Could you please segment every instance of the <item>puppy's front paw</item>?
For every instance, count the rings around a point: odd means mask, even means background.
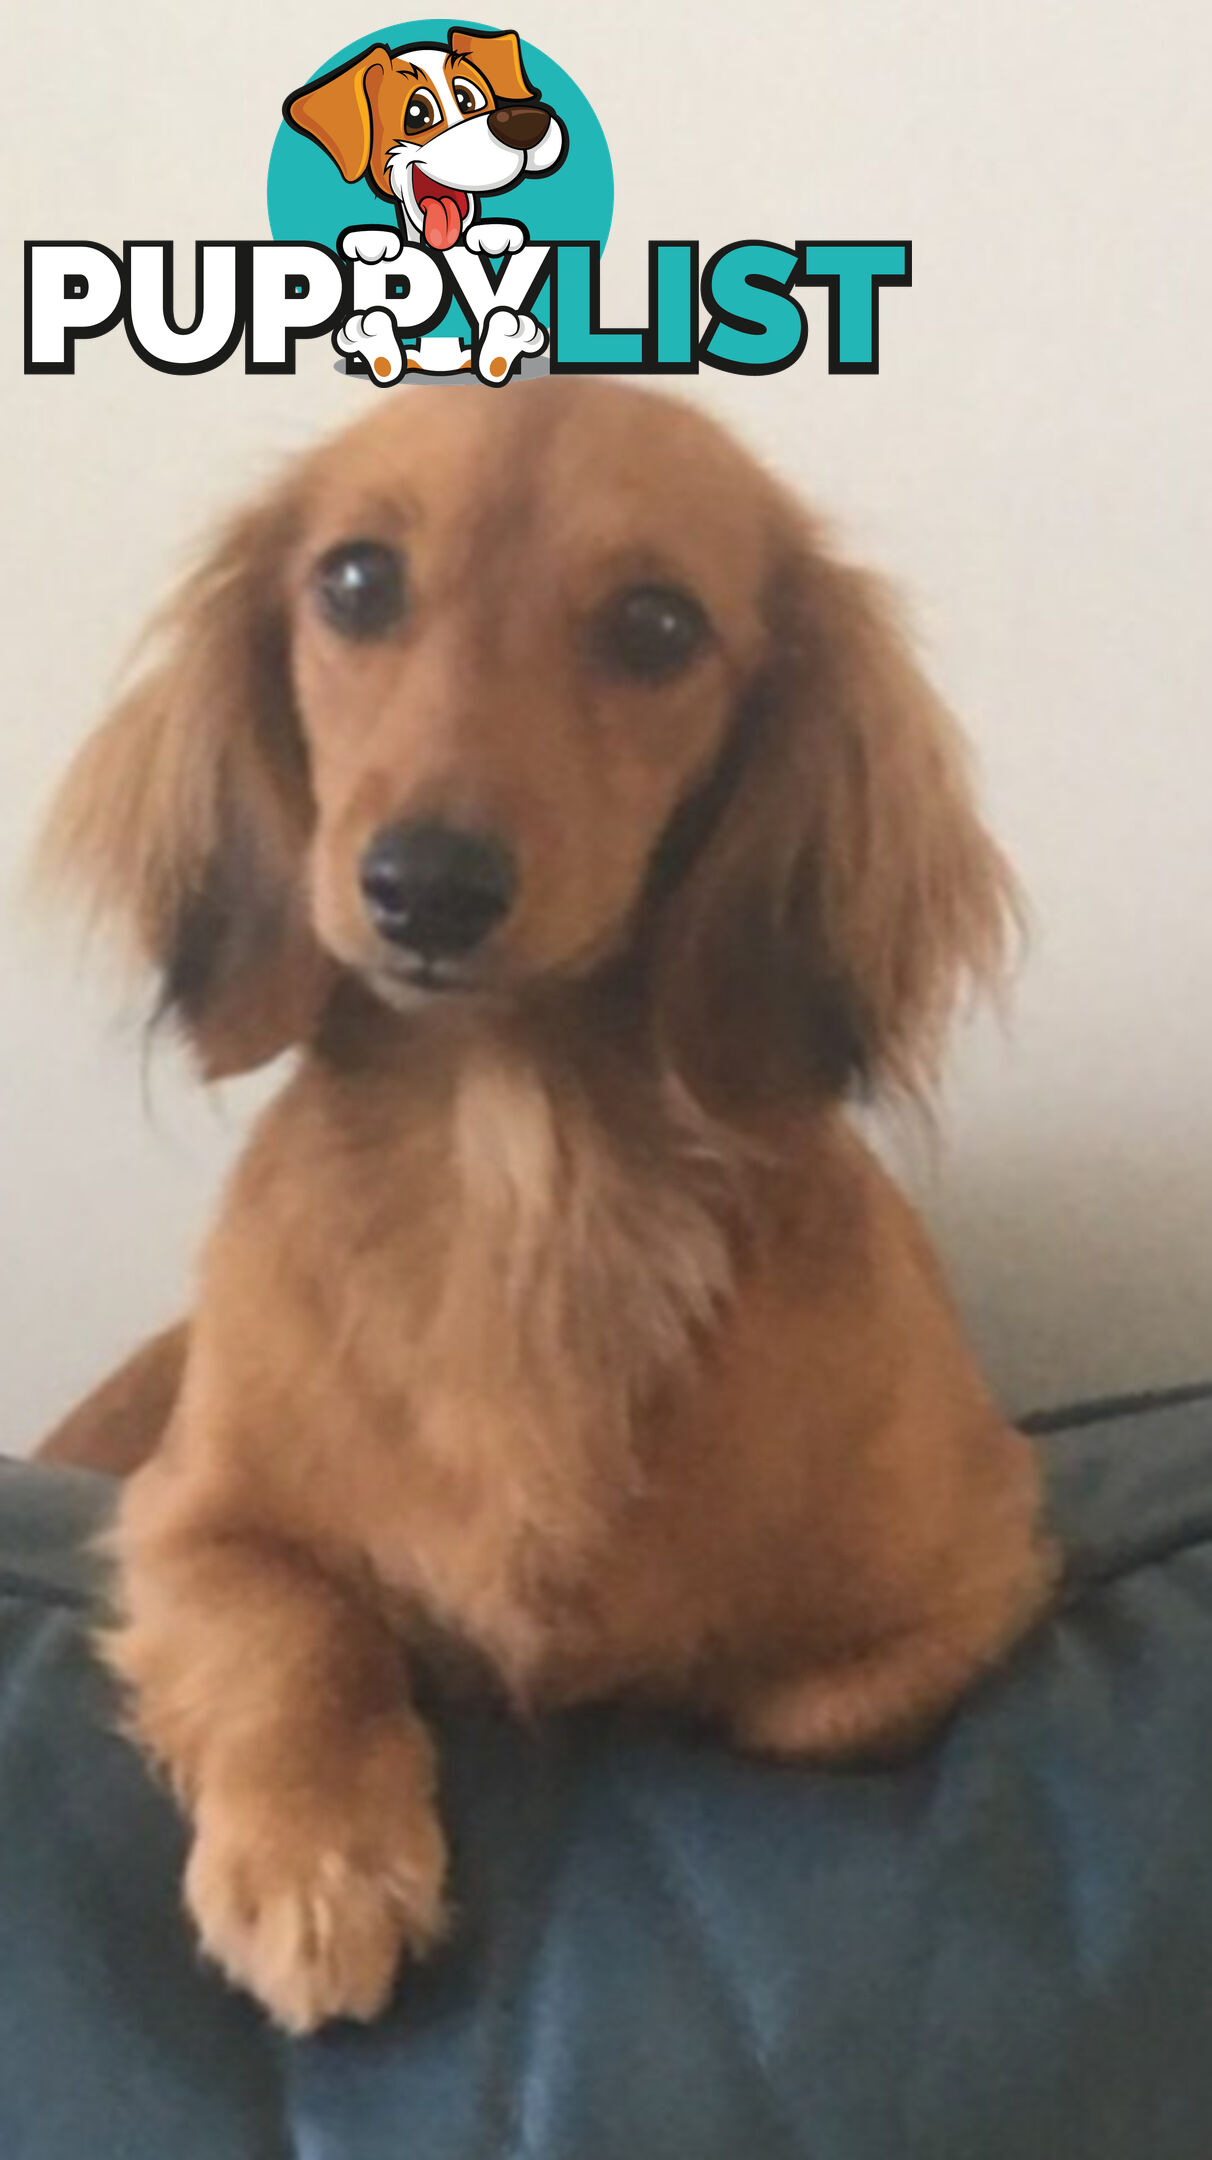
[[[403,1955],[423,1956],[443,1934],[444,1841],[431,1798],[432,1766],[425,1737],[401,1720],[384,1727],[345,1764],[336,1762],[324,1780],[292,1775],[287,1760],[268,1778],[202,1787],[184,1893],[205,1950],[233,1983],[250,1991],[283,2029],[300,2035],[335,2017],[369,2020],[385,2007]]]
[[[384,226],[348,230],[341,235],[340,247],[347,259],[368,264],[394,260],[402,251],[403,241],[398,229]]]
[[[493,256],[510,255],[520,250],[526,243],[526,231],[521,225],[507,221],[482,221],[469,226],[464,235],[464,245],[473,253]]]

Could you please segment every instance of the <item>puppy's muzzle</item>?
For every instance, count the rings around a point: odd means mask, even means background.
[[[488,129],[492,136],[509,148],[525,152],[535,147],[546,133],[552,116],[546,107],[529,104],[521,107],[502,107],[492,112],[488,118]]]
[[[517,869],[511,852],[499,839],[438,824],[413,822],[386,827],[372,838],[361,860],[360,884],[369,919],[379,937],[425,962],[462,958],[475,950],[509,911],[517,890]]]

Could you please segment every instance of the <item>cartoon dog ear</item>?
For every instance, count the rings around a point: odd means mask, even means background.
[[[507,106],[535,98],[538,93],[526,76],[518,37],[515,32],[483,33],[452,26],[449,33],[449,49],[453,56],[470,60],[489,84],[498,103]]]
[[[156,968],[160,986],[158,1011],[177,1019],[208,1079],[250,1070],[308,1035],[332,975],[309,928],[303,863],[312,819],[307,765],[291,699],[280,565],[292,514],[289,502],[277,497],[236,520],[161,618],[161,656],[79,753],[52,808],[37,867],[44,876],[82,895],[94,913],[118,926],[133,957]]]
[[[365,176],[372,153],[374,123],[371,100],[384,73],[391,68],[391,52],[382,44],[373,46],[327,76],[307,84],[289,96],[282,107],[285,120],[298,131],[316,140],[335,162],[345,180],[352,183]]]
[[[921,1097],[935,1083],[946,1022],[964,981],[989,985],[1001,970],[1018,906],[1013,878],[975,808],[965,747],[955,724],[918,669],[884,593],[870,577],[830,560],[804,522],[782,553],[770,593],[771,665],[740,715],[723,759],[735,775],[702,847],[669,897],[657,929],[657,1017],[670,1063],[700,1099],[721,1104],[760,1097],[774,1104],[806,1089],[830,1094],[885,1085]]]

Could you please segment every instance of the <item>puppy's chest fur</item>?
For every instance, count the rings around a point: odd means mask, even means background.
[[[629,1134],[605,1125],[576,1083],[553,1079],[518,1046],[490,1038],[465,1047],[440,1090],[421,1085],[414,1101],[379,1098],[379,1137],[339,1201],[346,1220],[331,1242],[337,1286],[332,1379],[348,1396],[361,1429],[349,1431],[343,1471],[353,1480],[365,1460],[368,1492],[382,1493],[381,1466],[389,1460],[399,1508],[364,1522],[363,1534],[378,1575],[485,1652],[522,1690],[536,1680],[553,1633],[567,1649],[599,1561],[644,1511],[663,1392],[683,1382],[732,1287],[728,1185],[720,1166],[663,1121],[639,1116]]]

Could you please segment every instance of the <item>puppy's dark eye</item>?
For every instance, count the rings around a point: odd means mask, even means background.
[[[404,127],[407,134],[421,133],[437,124],[439,116],[432,99],[426,92],[416,92],[410,98],[406,106],[404,116]]]
[[[487,99],[482,90],[468,79],[455,77],[452,82],[452,90],[457,107],[462,114],[468,116],[487,108]]]
[[[591,639],[595,660],[610,672],[648,683],[660,682],[684,670],[706,645],[711,635],[707,617],[695,598],[673,586],[647,584],[623,589],[604,604],[593,621]]]
[[[407,607],[403,560],[392,547],[372,539],[358,539],[334,546],[321,559],[313,576],[321,613],[344,636],[356,639],[371,639],[383,636],[401,620]]]

